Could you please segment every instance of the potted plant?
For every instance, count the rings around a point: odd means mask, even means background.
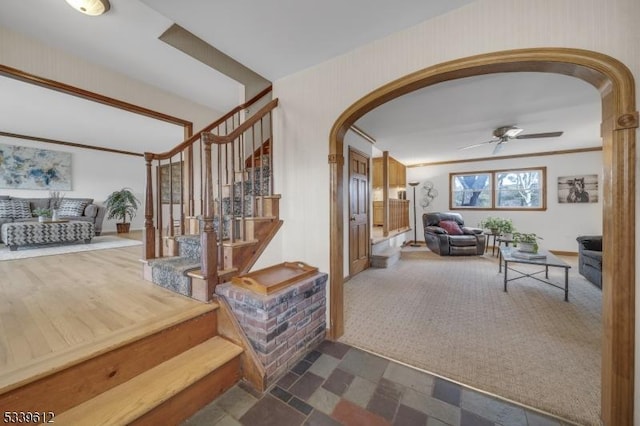
[[[515,230],[515,229],[511,220],[512,219],[500,219],[500,222],[498,226],[498,230],[504,239],[505,238],[511,239],[512,235]]]
[[[537,239],[543,239],[534,233],[527,233],[513,232],[513,240],[517,245],[519,250],[523,252],[536,253],[538,252],[538,248]]]
[[[44,222],[49,218],[51,217],[51,210],[44,208],[37,208],[33,210],[33,214],[37,216],[39,221],[40,222]]]
[[[500,228],[502,221],[502,219],[494,217],[488,217],[484,219],[479,223],[479,227],[484,229],[488,229],[490,230],[492,235],[499,235],[500,233]]]
[[[57,220],[58,218],[58,209],[60,208],[62,201],[64,198],[64,194],[62,194],[58,191],[50,191],[49,193],[51,212],[51,216],[53,220]]]
[[[108,196],[105,202],[107,213],[107,218],[119,220],[116,224],[118,233],[128,233],[130,228],[130,222],[127,222],[127,215],[130,220],[134,217],[139,206],[140,201],[135,197],[130,188],[122,188],[121,190],[115,191]]]

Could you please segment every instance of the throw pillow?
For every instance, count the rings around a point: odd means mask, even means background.
[[[444,229],[451,235],[462,235],[463,233],[462,229],[460,227],[456,221],[450,220],[439,221],[439,227],[443,228]]]
[[[77,217],[82,216],[86,206],[86,202],[80,200],[76,200],[62,199],[58,211],[58,216]]]
[[[12,199],[8,200],[0,200],[0,217],[4,218],[17,219],[27,219],[32,217],[29,202],[25,200],[15,200]]]
[[[13,218],[13,206],[10,199],[0,199],[0,218],[4,218],[11,219]]]

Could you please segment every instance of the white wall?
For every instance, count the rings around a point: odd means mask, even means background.
[[[96,65],[31,39],[0,26],[0,64],[12,67],[39,76],[87,90],[193,122],[195,132],[223,114],[192,102],[105,68]]]
[[[0,136],[0,144],[15,145],[72,153],[72,189],[68,191],[60,191],[68,198],[93,198],[95,204],[104,205],[104,201],[109,194],[124,187],[130,187],[138,199],[142,202],[144,201],[145,165],[143,157],[138,157],[50,144]],[[49,190],[28,190],[0,189],[0,194],[18,197],[33,197],[44,198],[49,196]],[[142,229],[144,224],[144,208],[141,206],[132,222],[131,229]],[[104,219],[102,232],[116,232],[116,220],[108,220]]]
[[[330,205],[328,151],[330,130],[337,119],[347,108],[363,96],[385,84],[410,73],[446,61],[483,53],[512,49],[556,46],[586,49],[610,55],[629,67],[636,80],[640,82],[640,56],[638,52],[640,3],[636,0],[539,0],[479,0],[462,8],[374,42],[324,63],[278,80],[274,84],[274,96],[281,100],[275,131],[276,157],[276,169],[281,171],[276,184],[283,196],[282,216],[286,224],[283,230],[280,259],[300,259],[329,272],[329,209]],[[640,327],[636,327],[636,341],[640,342]],[[640,407],[640,392],[636,392],[636,402]],[[640,291],[636,291],[637,303],[640,303]],[[636,374],[636,384],[640,385],[640,375]],[[640,196],[636,200],[640,212]],[[640,259],[640,245],[636,252]]]
[[[425,211],[418,203],[418,239],[424,240],[422,214],[428,212],[440,212],[449,211],[449,173],[480,171],[486,170],[534,167],[547,167],[547,211],[487,211],[455,210],[461,213],[467,226],[476,227],[481,220],[489,216],[512,219],[515,227],[519,232],[535,233],[543,239],[539,244],[546,249],[577,252],[576,237],[580,235],[602,235],[602,151],[582,153],[466,163],[408,168],[408,180],[431,181],[439,194]],[[598,202],[585,204],[563,203],[558,202],[557,186],[558,176],[593,175],[599,175]],[[420,200],[419,188],[416,194]]]
[[[221,113],[120,74],[93,64],[4,28],[0,28],[0,63],[38,76],[50,79],[183,119],[191,121],[196,132],[216,119]],[[132,188],[139,199],[144,203],[145,164],[143,158],[20,140],[21,139],[2,139],[2,143],[72,152],[73,182],[73,191],[67,192],[69,197],[80,196],[94,198],[99,204],[113,191],[126,186]],[[47,196],[47,191],[17,191],[4,189],[0,192],[16,196]],[[141,207],[132,223],[132,229],[143,229],[145,207]],[[106,232],[115,231],[115,221],[105,221],[103,229]],[[176,145],[182,141],[176,139]],[[46,138],[48,135],[37,135]],[[134,146],[130,151],[136,151]]]
[[[331,128],[341,113],[360,98],[384,84],[420,69],[449,60],[491,51],[542,46],[562,46],[596,50],[610,55],[624,62],[638,77],[640,73],[640,57],[637,53],[637,42],[640,31],[630,16],[640,16],[640,2],[633,0],[617,0],[604,3],[598,0],[545,0],[536,2],[505,0],[480,0],[465,7],[375,42],[314,67],[274,82],[274,96],[281,100],[276,129],[276,170],[280,171],[276,184],[286,200],[282,213],[286,224],[283,234],[283,259],[294,256],[329,271],[329,192],[328,139]],[[586,30],[596,27],[599,31]]]

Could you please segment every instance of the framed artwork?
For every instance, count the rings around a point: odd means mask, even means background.
[[[64,190],[71,190],[72,173],[71,168],[71,153],[18,146],[0,144],[0,188],[23,189]]]
[[[161,199],[163,204],[170,204],[170,193],[172,192],[173,196],[172,197],[171,203],[176,204],[180,204],[181,200],[181,187],[182,177],[181,175],[183,162],[178,162],[176,163],[160,165],[160,177]],[[171,167],[171,174],[170,171],[170,165]]]
[[[598,177],[597,173],[592,175],[582,175],[558,177],[558,203],[598,203]]]

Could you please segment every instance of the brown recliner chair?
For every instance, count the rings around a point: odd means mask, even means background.
[[[447,212],[445,213],[436,212],[423,214],[423,220],[425,240],[427,247],[432,251],[442,256],[451,255],[480,255],[484,254],[486,237],[483,233],[482,229],[469,227],[465,227],[463,218],[460,214]]]

